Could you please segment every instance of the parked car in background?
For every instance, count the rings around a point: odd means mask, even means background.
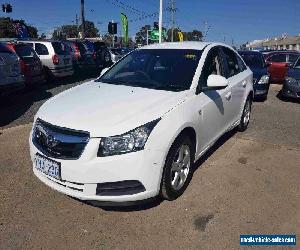
[[[253,73],[253,85],[255,96],[256,99],[260,99],[265,100],[267,97],[269,89],[270,84],[269,81],[269,75],[267,66],[264,60],[263,54],[261,52],[255,51],[239,51],[239,53],[242,57],[245,62],[250,68]]]
[[[267,64],[270,75],[270,81],[273,82],[279,82],[283,83],[283,80],[284,82],[288,67],[294,64],[300,54],[299,52],[293,51],[295,52],[285,51],[274,51],[270,52],[264,53],[264,56],[266,64]]]
[[[35,50],[39,57],[42,63],[47,79],[51,80],[55,77],[64,77],[73,75],[73,71],[72,60],[71,56],[65,49],[63,43],[59,41],[45,40],[25,40],[20,42],[28,44]]]
[[[0,43],[0,95],[2,95],[22,89],[25,87],[24,80],[24,78],[21,71],[20,63],[18,57],[6,44]]]
[[[88,70],[92,70],[96,69],[96,55],[94,52],[93,48],[87,41],[83,40],[74,40],[70,41],[66,41],[62,42],[69,48],[69,53],[71,54],[74,68],[77,71]]]
[[[93,49],[96,54],[96,63],[97,67],[102,69],[103,68],[108,67],[112,65],[112,60],[111,55],[107,46],[104,42],[98,41],[90,41],[91,44],[92,42]]]
[[[282,88],[281,95],[286,98],[292,98],[299,99],[300,101],[300,55],[297,60],[293,66],[289,68]]]
[[[241,131],[245,131],[249,125],[253,95],[252,72],[244,63],[238,53],[228,46],[220,43],[187,42],[156,44],[146,46],[129,54],[110,68],[104,69],[101,77],[64,92],[47,101],[36,114],[29,142],[34,174],[45,184],[58,191],[82,200],[93,200],[113,202],[127,202],[138,201],[158,196],[168,200],[174,200],[184,192],[192,178],[194,163],[226,132],[236,127]]]
[[[112,48],[110,49],[111,59],[112,63],[116,63],[119,60],[124,56],[130,52],[132,51],[132,49],[126,48]]]
[[[45,81],[45,77],[43,69],[42,64],[38,56],[32,47],[27,44],[10,42],[6,45],[11,49],[18,55],[22,73],[25,77],[25,82],[26,86],[30,86],[43,84]]]

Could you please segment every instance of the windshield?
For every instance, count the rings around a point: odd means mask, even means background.
[[[265,64],[263,58],[260,54],[242,53],[241,54],[241,55],[247,65],[251,68],[264,68],[265,66]]]
[[[125,57],[120,61],[101,77],[98,81],[113,84],[117,84],[156,89],[160,89],[174,91],[180,91],[189,89],[193,79],[195,71],[202,53],[202,51],[198,50],[172,49],[144,49],[134,51]]]

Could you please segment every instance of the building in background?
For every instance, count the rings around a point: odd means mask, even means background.
[[[251,50],[293,50],[300,51],[300,35],[296,36],[292,36],[282,35],[283,36],[269,39],[259,40],[255,40],[247,44],[246,47],[247,48]]]

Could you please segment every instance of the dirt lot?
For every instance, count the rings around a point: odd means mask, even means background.
[[[300,232],[300,163],[300,103],[282,102],[276,97],[278,86],[271,89],[267,102],[254,104],[251,125],[246,133],[229,133],[219,140],[217,144],[202,160],[197,163],[199,167],[194,174],[192,182],[182,197],[172,202],[155,202],[144,206],[125,208],[112,208],[94,207],[53,191],[34,177],[28,151],[28,136],[31,124],[0,130],[0,249],[173,249],[248,249],[239,245],[239,234],[296,234],[298,238],[297,248],[300,248],[299,240]]]

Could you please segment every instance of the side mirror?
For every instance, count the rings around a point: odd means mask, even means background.
[[[101,72],[100,77],[106,73],[109,69],[110,68],[104,68]]]
[[[287,62],[286,65],[286,67],[291,68],[293,65],[293,63],[289,62]]]
[[[228,80],[224,77],[219,75],[216,75],[212,74],[211,76],[210,74],[207,80],[207,85],[208,89],[220,89],[225,88],[229,84]]]
[[[272,63],[270,62],[266,62],[266,66],[268,67],[272,65]]]

